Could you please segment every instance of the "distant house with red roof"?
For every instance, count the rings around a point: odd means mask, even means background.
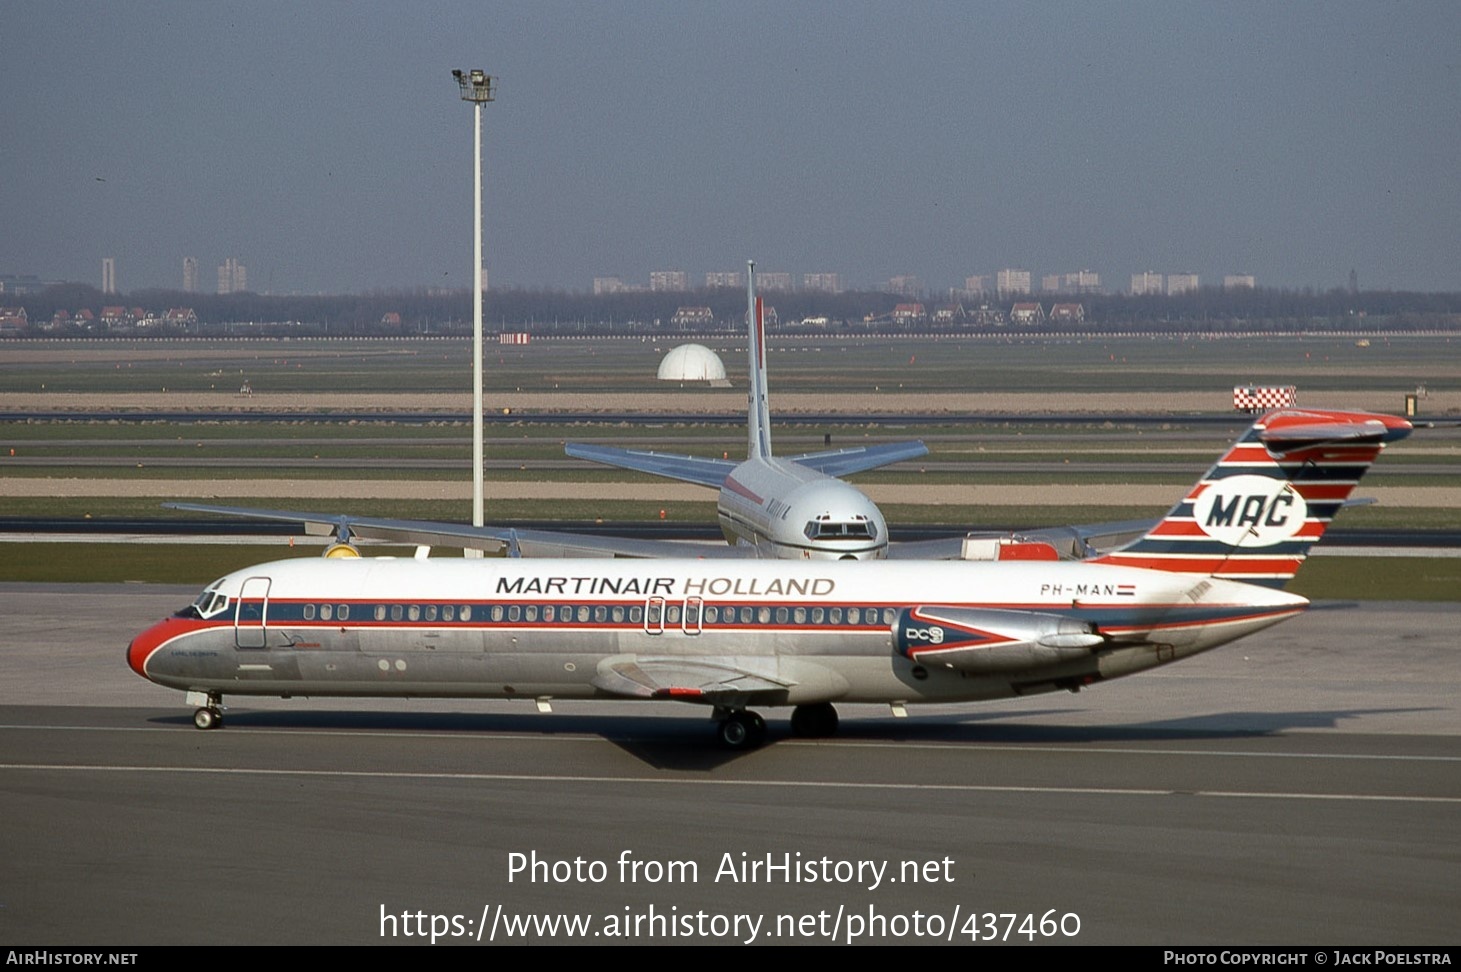
[[[906,325],[913,325],[927,322],[928,317],[924,305],[918,301],[910,303],[901,303],[895,306],[891,316],[895,323]]]
[[[1079,303],[1059,303],[1052,306],[1049,316],[1051,322],[1083,324],[1085,318],[1084,306]]]
[[[1046,318],[1042,305],[1037,302],[1022,302],[1013,304],[1009,316],[1010,322],[1014,324],[1024,324],[1031,325],[1045,322]]]

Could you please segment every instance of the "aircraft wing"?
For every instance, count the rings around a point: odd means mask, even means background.
[[[888,465],[901,461],[926,455],[929,451],[922,441],[910,441],[840,449],[789,457],[791,461],[813,469],[827,476],[839,477]]]
[[[526,530],[498,527],[481,527],[443,522],[361,517],[345,514],[333,514],[180,503],[167,503],[166,508],[255,519],[304,524],[306,534],[317,536],[334,535],[339,543],[355,538],[427,546],[458,546],[498,553],[505,551],[527,557],[553,557],[746,559],[755,557],[754,547],[721,544],[691,543],[578,534],[548,530]]]
[[[565,446],[566,454],[573,457],[718,489],[738,463],[734,461],[693,456],[570,443]]]
[[[754,671],[732,659],[671,657],[650,658],[625,655],[609,658],[600,663],[592,683],[602,691],[625,697],[712,703],[734,700],[747,700],[766,693],[783,694],[797,682]]]
[[[1018,539],[1046,543],[1055,549],[1061,559],[1079,560],[1117,548],[1134,539],[1146,535],[1160,520],[1145,519],[1070,526],[1056,526],[1017,531]],[[889,542],[887,558],[901,560],[956,560],[962,558],[964,537],[955,536],[921,541]]]

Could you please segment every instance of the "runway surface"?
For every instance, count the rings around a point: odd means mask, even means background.
[[[790,740],[784,713],[769,712],[771,744],[736,756],[710,746],[710,724],[699,709],[672,704],[561,704],[549,715],[517,703],[231,700],[224,731],[197,732],[180,694],[140,680],[122,664],[129,636],[194,596],[191,587],[0,585],[4,676],[0,684],[0,789],[6,810],[0,937],[51,944],[421,942],[436,914],[443,941],[531,941],[983,942],[991,932],[1010,941],[1101,943],[1455,944],[1461,893],[1461,656],[1453,635],[1458,604],[1325,604],[1303,617],[1194,660],[1089,690],[989,705],[916,709],[902,721],[873,706],[843,707],[843,732],[828,742]]]

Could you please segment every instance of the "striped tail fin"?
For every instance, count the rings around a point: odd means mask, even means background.
[[[1291,579],[1385,445],[1406,437],[1413,429],[1408,420],[1381,414],[1320,410],[1282,409],[1262,416],[1148,534],[1124,547],[1096,558],[1095,562],[1212,576],[1280,588]]]

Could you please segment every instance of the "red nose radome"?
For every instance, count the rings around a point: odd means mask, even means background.
[[[196,629],[200,626],[197,621],[179,618],[168,618],[144,631],[132,640],[127,649],[127,662],[130,668],[141,677],[150,678],[146,671],[146,664],[151,655],[159,648],[181,635]]]

